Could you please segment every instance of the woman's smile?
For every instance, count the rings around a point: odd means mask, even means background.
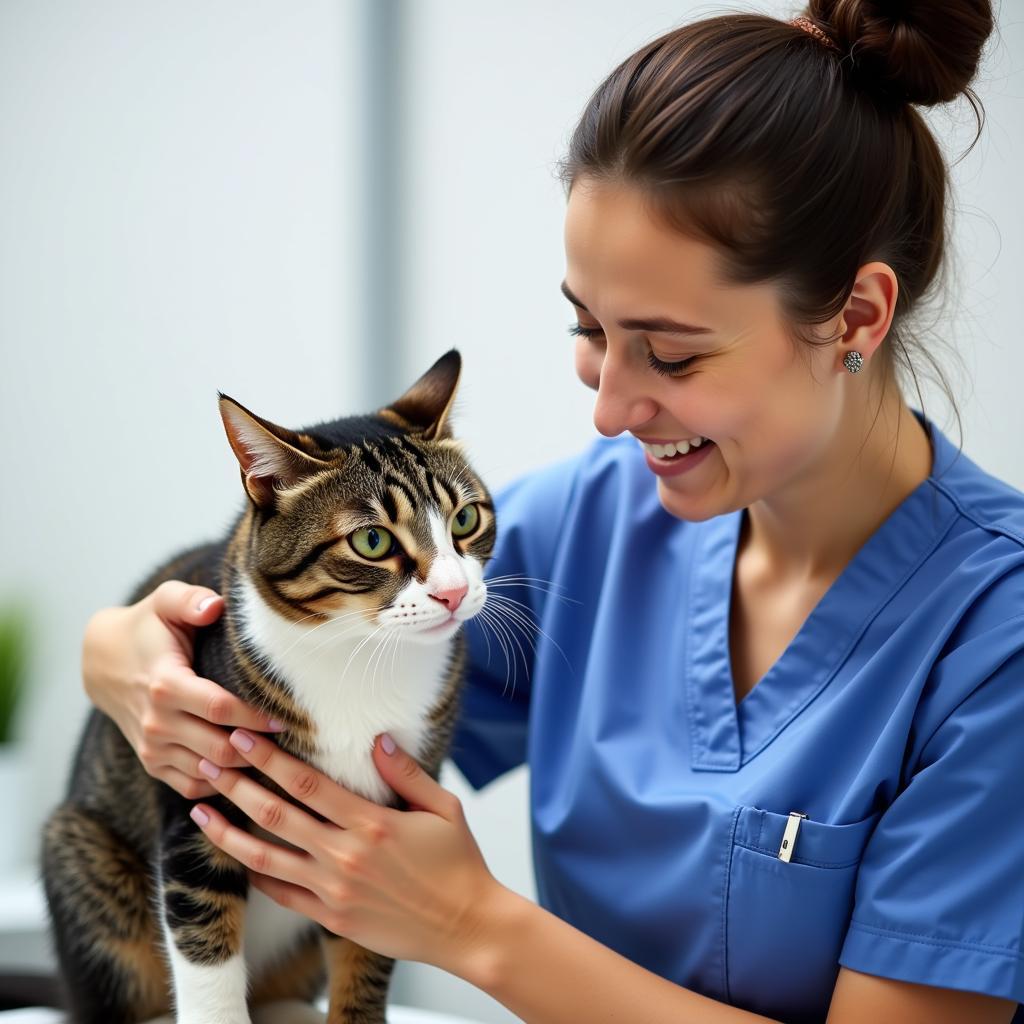
[[[687,453],[677,453],[660,457],[651,453],[647,446],[644,446],[645,458],[648,468],[657,475],[663,477],[677,476],[696,468],[708,459],[713,449],[717,447],[714,442],[705,440],[699,447],[691,448]]]

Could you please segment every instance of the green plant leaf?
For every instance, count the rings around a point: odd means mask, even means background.
[[[15,714],[20,699],[25,689],[29,642],[29,617],[26,609],[20,605],[10,604],[0,610],[0,744],[11,741]]]

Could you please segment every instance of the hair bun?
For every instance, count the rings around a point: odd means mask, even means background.
[[[900,103],[913,103],[927,106],[951,101],[965,91],[977,72],[981,51],[994,25],[990,0],[902,0],[810,0],[807,15],[822,26],[850,58],[850,73],[861,87]]]

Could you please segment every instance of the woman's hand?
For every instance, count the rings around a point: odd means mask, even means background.
[[[167,581],[132,606],[106,608],[95,613],[86,626],[82,651],[83,686],[92,703],[114,720],[134,750],[148,774],[164,782],[188,799],[197,799],[215,792],[197,766],[203,756],[222,764],[239,766],[246,763],[228,743],[224,726],[240,726],[255,730],[274,729],[274,724],[214,682],[198,677],[192,669],[194,627],[211,624],[223,612],[223,600],[214,591],[179,581]]]
[[[236,730],[229,739],[250,763],[326,820],[322,821],[269,791],[243,773],[202,762],[215,787],[265,830],[299,849],[279,846],[238,829],[208,805],[197,804],[191,815],[213,843],[250,869],[251,883],[281,905],[293,909],[367,948],[392,958],[427,962],[464,977],[478,958],[486,958],[484,943],[490,900],[504,890],[489,871],[464,818],[461,800],[434,781],[411,756],[396,748],[390,756],[382,744],[393,742],[386,735],[379,737],[371,755],[382,779],[411,805],[407,812],[381,806],[349,791],[267,739]]]

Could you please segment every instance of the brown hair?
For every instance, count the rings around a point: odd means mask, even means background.
[[[980,101],[969,87],[994,20],[989,0],[883,2],[868,0],[812,0],[802,14],[837,44],[838,52],[801,27],[762,14],[734,13],[711,17],[669,31],[629,56],[604,79],[587,103],[557,170],[568,194],[579,175],[640,187],[655,213],[680,231],[714,245],[719,255],[718,274],[729,285],[775,281],[794,342],[832,345],[837,338],[816,341],[797,330],[797,324],[821,324],[839,314],[848,299],[859,267],[876,259],[890,265],[900,284],[887,344],[873,354],[883,391],[905,366],[925,407],[907,348],[912,347],[934,367],[960,423],[959,410],[942,370],[927,348],[905,336],[909,314],[920,308],[937,276],[945,296],[948,170],[934,136],[915,106],[940,105],[966,93],[979,126],[967,154],[980,137],[984,116]]]

